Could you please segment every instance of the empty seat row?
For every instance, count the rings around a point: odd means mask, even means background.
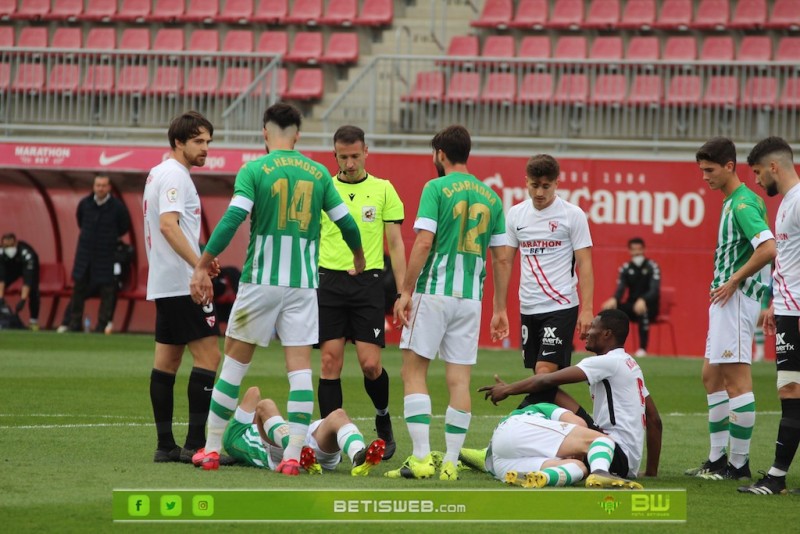
[[[136,22],[201,22],[205,23],[222,22],[247,24],[252,23],[348,26],[354,25],[369,26],[389,26],[393,19],[393,0],[364,0],[359,15],[358,10],[358,0],[327,0],[323,10],[323,0],[295,0],[290,11],[288,0],[261,0],[256,4],[255,0],[159,0],[122,0],[118,10],[117,0],[88,0],[84,9],[84,0],[51,0],[33,0],[19,0],[19,6],[15,0],[0,0],[0,20],[11,19],[46,20],[85,20],[105,22],[115,21]]]
[[[704,92],[702,77],[695,75],[680,75],[671,77],[665,87],[664,79],[659,74],[637,74],[631,81],[623,74],[599,74],[591,85],[589,76],[585,74],[565,73],[557,78],[553,73],[535,72],[524,74],[519,81],[514,73],[502,72],[489,73],[483,83],[481,74],[476,72],[456,72],[445,83],[445,74],[439,71],[419,72],[411,92],[401,97],[403,102],[424,103],[509,104],[513,103],[532,104],[550,103],[564,104],[619,105],[659,105],[678,106],[685,105],[767,107],[800,107],[800,78],[786,78],[779,99],[777,78],[771,77],[757,77],[746,79],[740,96],[741,79],[734,76],[713,76],[708,78]]]
[[[184,81],[184,69],[174,66],[159,66],[152,77],[148,66],[123,66],[118,73],[112,65],[96,65],[86,68],[82,78],[80,66],[72,64],[54,65],[47,75],[43,63],[20,63],[12,80],[10,64],[0,62],[0,93],[7,91],[29,94],[39,94],[45,92],[79,94],[91,93],[129,95],[153,95],[172,96],[177,95],[234,97],[243,93],[254,81],[254,71],[247,67],[231,67],[226,69],[220,79],[220,68],[209,66],[191,68]],[[279,69],[276,82],[278,95],[282,98],[297,100],[321,99],[324,90],[323,73],[320,69],[296,68],[289,85],[286,69]],[[256,85],[254,95],[269,94],[272,86],[272,75],[267,75]]]
[[[739,0],[732,11],[729,0],[700,0],[695,11],[693,0],[663,0],[657,17],[656,10],[656,0],[626,0],[623,8],[621,0],[592,0],[584,15],[584,0],[555,0],[551,14],[549,10],[549,0],[520,0],[514,12],[513,0],[486,0],[480,16],[470,24],[476,27],[538,29],[546,28],[575,30],[582,28],[611,29],[615,28],[632,29],[712,29],[719,30],[727,28],[750,29],[760,27],[783,29],[800,29],[800,0],[775,0],[772,11],[768,17],[767,0]]]
[[[651,61],[661,60],[668,61],[731,61],[735,59],[741,61],[800,61],[800,37],[782,37],[773,56],[772,37],[760,35],[745,36],[741,39],[739,49],[735,52],[734,38],[729,35],[704,37],[699,56],[697,41],[694,36],[673,36],[666,39],[662,50],[660,37],[654,36],[638,36],[630,38],[625,51],[622,36],[603,36],[595,37],[589,49],[586,36],[563,36],[558,39],[555,48],[551,52],[551,38],[545,35],[526,36],[519,40],[518,50],[515,37],[507,35],[491,35],[484,39],[483,48],[479,51],[480,42],[477,36],[456,36],[451,39],[447,52],[447,56],[479,56],[496,58],[548,59],[578,60],[576,59]]]
[[[357,33],[333,32],[327,42],[327,46],[323,46],[323,35],[318,32],[296,32],[289,47],[289,35],[284,31],[263,31],[255,44],[254,33],[249,30],[229,30],[225,35],[220,49],[220,35],[216,29],[197,29],[192,32],[187,41],[184,30],[180,28],[161,28],[155,35],[152,45],[153,51],[184,51],[201,52],[256,53],[283,55],[285,61],[304,63],[327,63],[348,64],[357,63],[359,55],[359,43]],[[151,50],[151,39],[150,30],[146,28],[128,28],[122,32],[118,47],[116,41],[116,29],[96,26],[88,31],[83,48],[81,44],[83,33],[80,28],[60,27],[53,32],[49,47],[59,49],[74,49],[144,51]],[[48,33],[45,27],[26,27],[21,30],[16,44],[17,48],[48,48]],[[0,48],[14,47],[12,27],[0,27]]]

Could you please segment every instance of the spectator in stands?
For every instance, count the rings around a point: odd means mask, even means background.
[[[633,321],[639,324],[639,346],[633,356],[642,357],[647,355],[650,322],[656,318],[659,309],[660,287],[660,270],[658,264],[651,259],[645,257],[645,241],[639,237],[633,237],[628,242],[628,249],[631,259],[620,267],[618,274],[617,287],[613,297],[604,302],[602,309],[620,309]],[[624,301],[622,296],[627,295]]]
[[[80,331],[81,327],[85,301],[94,288],[98,288],[101,301],[94,332],[103,332],[111,327],[117,288],[114,273],[115,254],[118,239],[130,229],[130,217],[127,209],[121,201],[110,194],[111,189],[110,178],[106,175],[101,174],[94,177],[93,192],[82,199],[78,205],[76,217],[80,231],[72,276],[75,283],[71,303],[72,310],[69,325],[70,331]]]
[[[0,307],[5,305],[5,293],[8,286],[21,277],[24,282],[20,291],[20,298],[15,307],[16,314],[24,309],[25,304],[29,302],[29,325],[31,330],[39,330],[38,318],[40,305],[39,282],[39,261],[37,253],[30,245],[23,241],[18,241],[15,234],[7,233],[2,236],[2,254],[0,254]]]

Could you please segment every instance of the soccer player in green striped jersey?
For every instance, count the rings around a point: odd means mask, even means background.
[[[708,459],[699,467],[686,470],[686,474],[714,480],[750,478],[749,459],[750,442],[755,420],[755,403],[751,379],[752,342],[755,328],[760,312],[760,299],[768,284],[769,266],[776,255],[775,239],[768,226],[765,202],[742,183],[736,173],[736,148],[730,139],[718,137],[707,141],[696,154],[696,160],[710,189],[720,191],[725,195],[719,224],[718,241],[714,257],[714,276],[710,291],[709,324],[702,378],[706,390],[709,417],[710,449]]]
[[[290,439],[276,472],[293,476],[298,474],[300,453],[311,419],[314,401],[310,363],[311,348],[318,340],[317,273],[321,211],[325,211],[340,229],[344,240],[353,253],[354,274],[364,271],[365,261],[358,228],[334,187],[325,167],[294,150],[302,120],[299,111],[291,105],[280,103],[269,107],[264,114],[264,137],[269,151],[267,155],[244,165],[236,177],[233,200],[211,236],[192,277],[191,294],[196,303],[208,304],[213,296],[211,282],[206,273],[207,267],[227,246],[245,218],[250,215],[250,239],[238,293],[231,312],[226,337],[223,365],[212,395],[206,446],[195,455],[192,462],[206,469],[216,469],[223,432],[236,407],[241,382],[249,367],[256,345],[268,346],[272,332],[276,329],[284,349],[289,381],[288,415]]]
[[[423,189],[417,218],[414,226],[417,236],[411,252],[400,296],[395,304],[394,317],[404,325],[400,345],[403,350],[404,414],[413,445],[413,453],[400,469],[386,473],[388,477],[427,478],[435,473],[435,463],[430,451],[429,428],[432,409],[426,381],[428,366],[437,353],[445,362],[450,401],[445,416],[446,451],[440,471],[440,480],[458,480],[456,464],[471,418],[470,381],[471,367],[476,361],[487,248],[492,252],[495,292],[492,337],[500,340],[509,334],[505,299],[510,271],[510,257],[504,250],[506,243],[504,213],[498,195],[468,172],[466,165],[471,145],[469,133],[464,127],[455,125],[440,131],[432,140],[433,156],[440,178],[429,181]]]

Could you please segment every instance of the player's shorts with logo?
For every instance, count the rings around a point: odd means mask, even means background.
[[[709,360],[709,364],[744,363],[750,364],[752,359],[752,342],[756,325],[761,309],[760,302],[745,295],[741,290],[738,289],[723,307],[713,302],[709,308],[709,327],[706,343],[705,358]]]
[[[531,315],[521,314],[521,328],[523,347],[523,358],[525,368],[534,369],[537,361],[549,362],[557,364],[559,369],[570,366],[572,349],[572,341],[577,322],[579,308],[576,306],[572,308]]]
[[[247,283],[240,283],[236,298],[232,308],[226,334],[229,337],[248,343],[265,347],[269,345],[273,331],[277,331],[283,346],[299,346],[314,345],[318,339],[318,318],[317,293],[315,289],[286,287]]]
[[[189,295],[155,299],[156,307],[156,317],[155,342],[170,345],[185,345],[189,342],[208,337],[219,335],[219,328],[216,321],[216,311],[213,304],[202,306],[193,302]]]
[[[478,339],[481,315],[481,301],[447,296],[415,293],[412,297],[412,310],[408,327],[403,327],[399,348],[412,350],[417,354],[428,359],[435,359],[437,352],[443,361],[464,365],[473,365],[477,362]]]
[[[796,316],[780,315],[776,315],[775,319],[776,323],[776,365],[778,371],[800,372],[800,317]]]
[[[319,267],[318,303],[319,307],[319,343],[333,339],[345,338],[349,340],[365,342],[384,347],[385,305],[383,274],[380,269],[371,269],[354,276],[345,271],[331,270]]]

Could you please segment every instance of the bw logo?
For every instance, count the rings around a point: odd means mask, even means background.
[[[657,494],[658,495],[635,494],[631,496],[631,512],[658,512],[662,513],[670,510],[670,499],[669,495]]]

